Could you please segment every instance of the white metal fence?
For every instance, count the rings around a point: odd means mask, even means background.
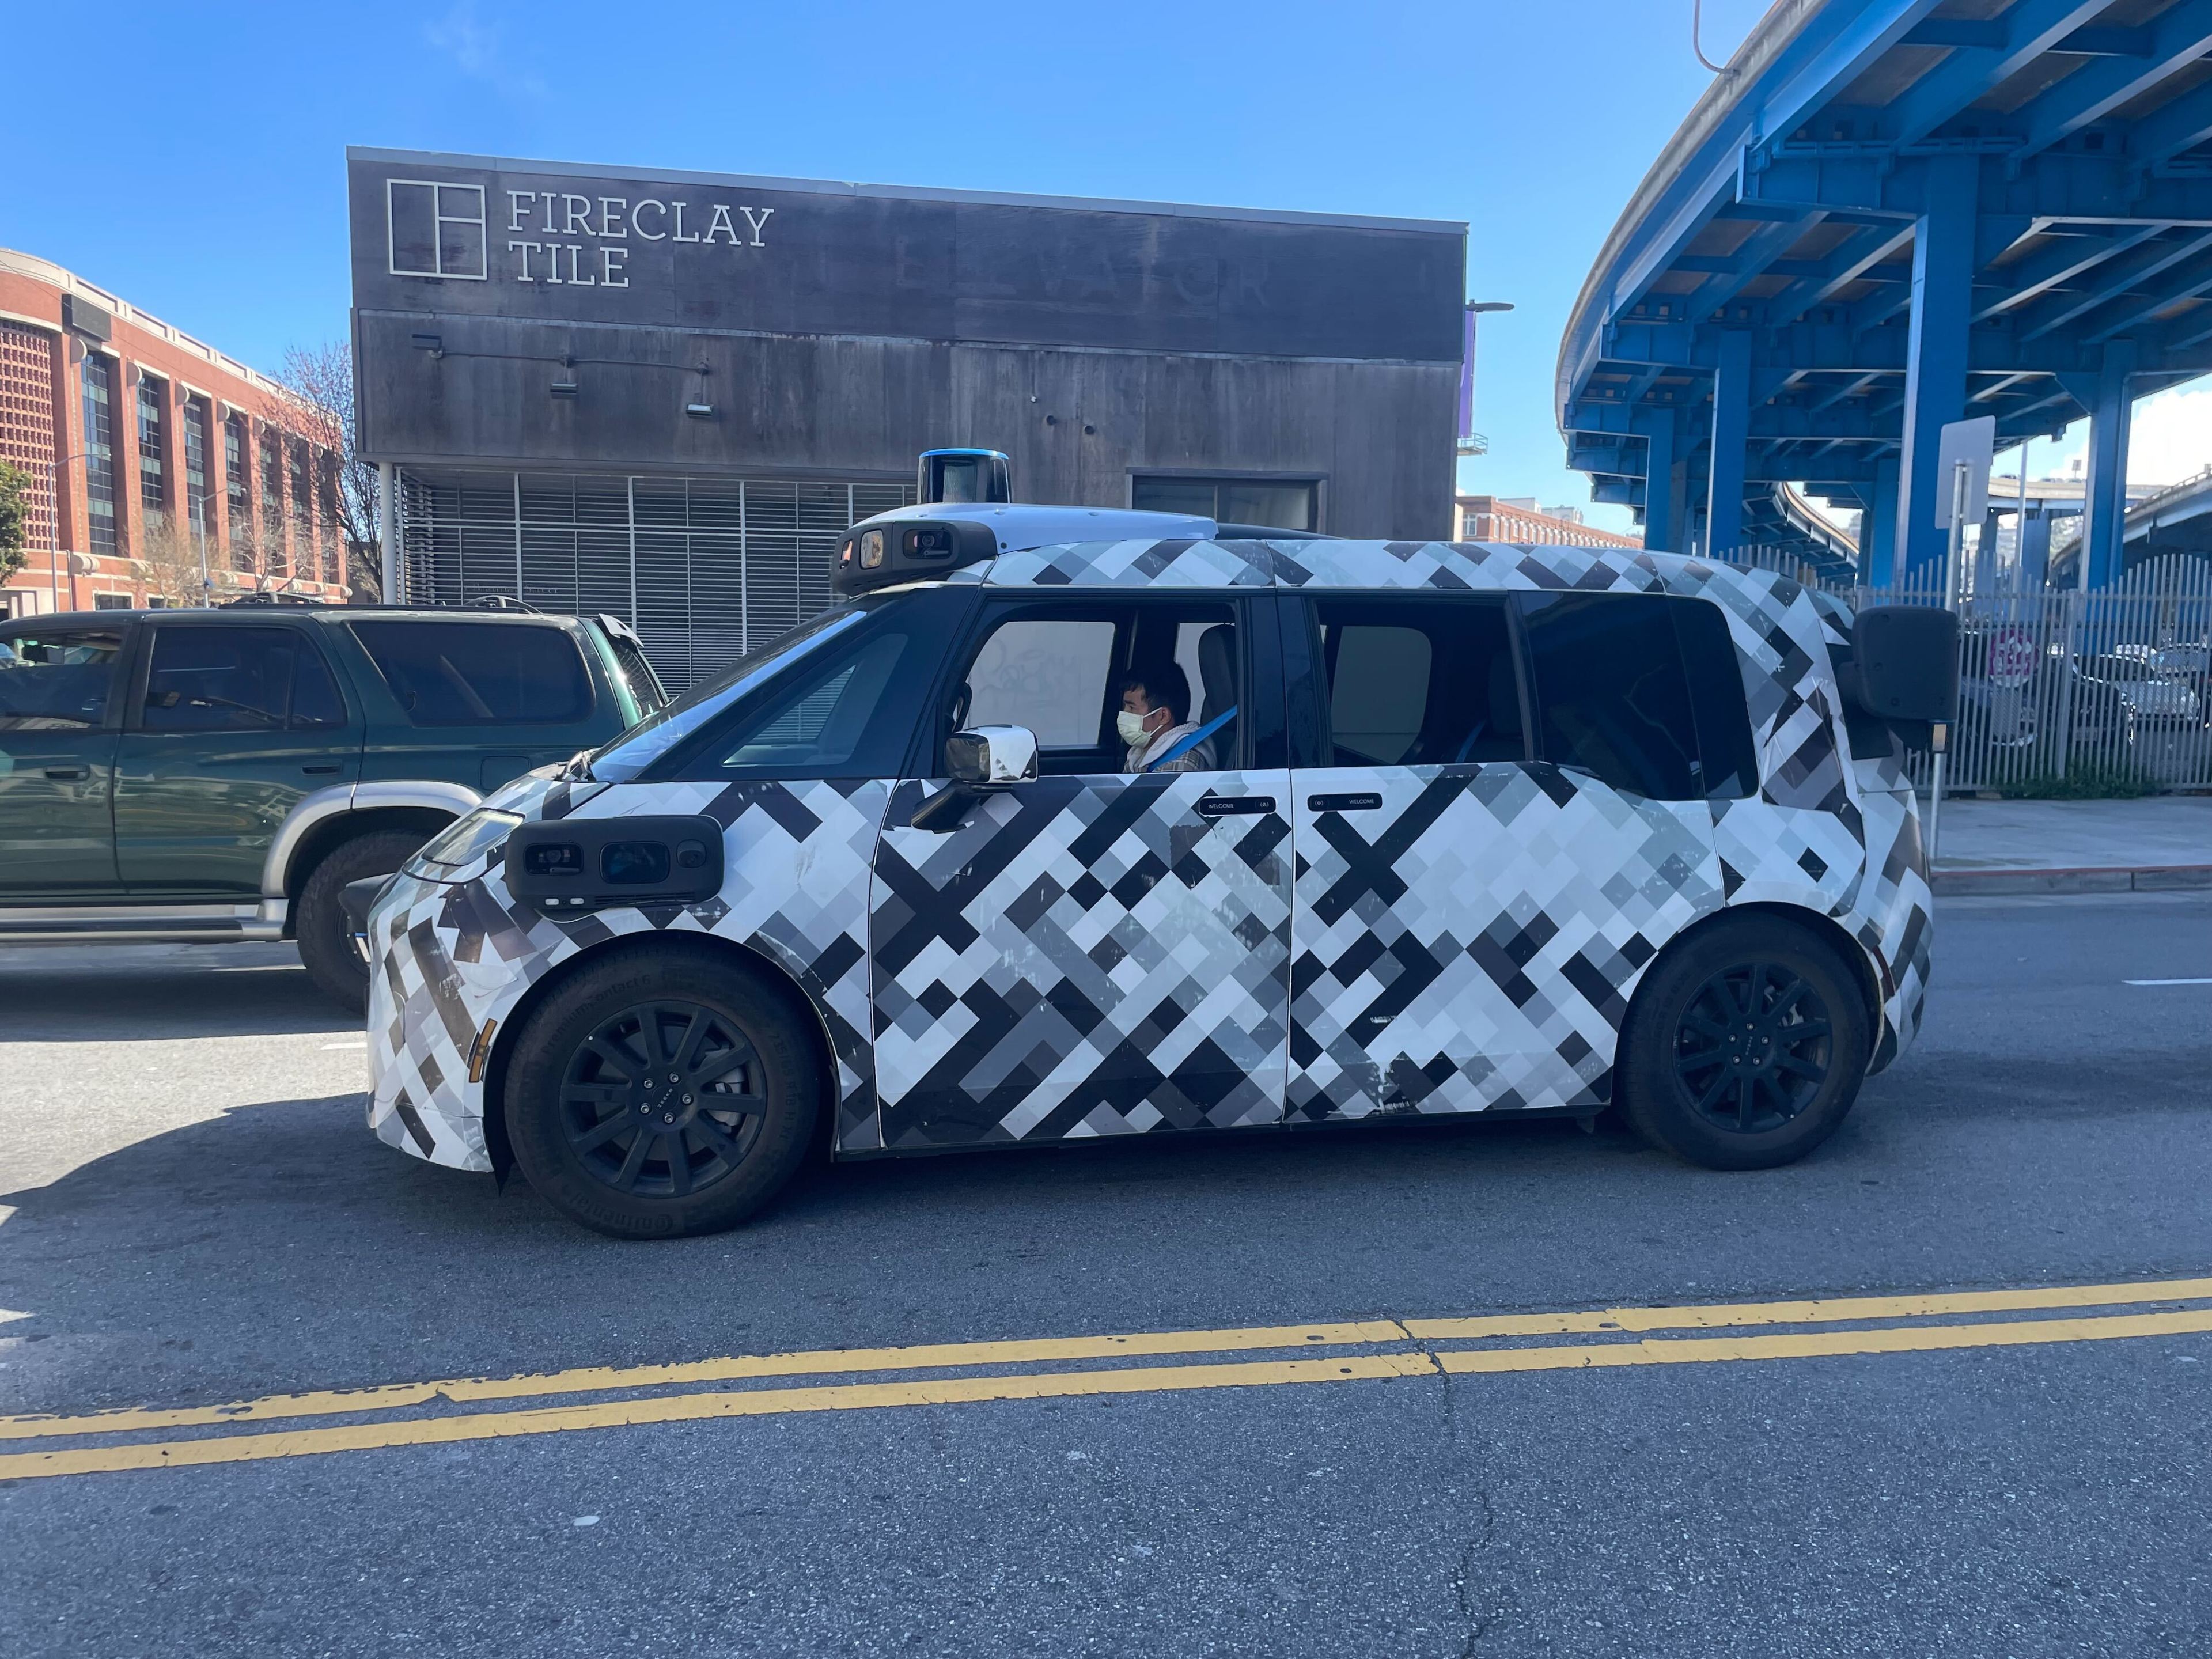
[[[2067,780],[2074,788],[2131,781],[2161,791],[2212,786],[2212,560],[2172,555],[2147,562],[2107,591],[2026,589],[2002,584],[1960,601],[1962,711],[1947,763],[1946,792],[2050,787]],[[1940,566],[1904,585],[1880,589],[1824,582],[1786,550],[1750,548],[1723,556],[1727,562],[1778,570],[1833,592],[1856,610],[1878,605],[1943,603]],[[1929,757],[1915,754],[1910,762],[1917,782],[1926,787]]]

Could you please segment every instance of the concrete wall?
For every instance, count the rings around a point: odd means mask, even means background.
[[[982,199],[696,174],[647,180],[600,170],[356,151],[350,158],[359,402],[364,450],[405,464],[475,463],[906,478],[923,447],[975,444],[1006,450],[1023,498],[1126,506],[1133,471],[1222,471],[1318,479],[1323,528],[1358,536],[1449,536],[1464,245],[1462,226],[1145,206]],[[424,188],[392,179],[462,186],[447,208],[484,221],[447,225],[442,254],[402,224],[427,198]],[[714,405],[711,419],[684,415],[695,398]],[[575,381],[574,398],[552,397],[555,380]],[[442,276],[402,273],[444,263]]]

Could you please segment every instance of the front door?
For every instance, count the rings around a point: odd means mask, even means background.
[[[244,900],[258,894],[270,841],[295,804],[312,790],[356,781],[361,764],[362,728],[308,629],[281,623],[217,623],[181,618],[155,623],[139,708],[120,738],[117,760],[116,848],[121,879],[134,895],[209,901]]]
[[[1036,732],[1043,776],[981,797],[952,828],[914,829],[914,811],[946,787],[942,779],[908,778],[894,790],[876,854],[871,902],[873,1024],[884,1146],[899,1148],[1278,1123],[1285,1068],[1291,856],[1279,674],[1255,672],[1247,601],[1114,596],[1047,600],[1009,596],[988,601],[924,737],[935,769],[956,726],[1020,725]],[[1144,708],[1135,745],[1118,728],[1133,703]]]
[[[117,888],[112,814],[116,732],[114,721],[126,628],[120,625],[60,625],[20,629],[0,641],[0,898],[17,903],[112,897]]]

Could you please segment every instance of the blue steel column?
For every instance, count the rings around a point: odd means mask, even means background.
[[[1907,575],[1944,557],[1948,532],[1937,514],[1948,499],[1944,482],[1937,477],[1940,428],[1963,417],[1965,411],[1978,163],[1972,155],[1940,155],[1926,161],[1925,209],[1915,224],[1902,459],[1895,531],[1895,555]]]
[[[1863,551],[1861,580],[1869,586],[1886,587],[1894,584],[1896,574],[1895,555],[1900,464],[1897,455],[1886,455],[1875,463],[1872,499],[1862,522]]]
[[[1743,497],[1751,391],[1751,334],[1746,330],[1730,330],[1721,333],[1714,380],[1711,460],[1705,550],[1709,554],[1733,550],[1741,544]]]
[[[2126,476],[2131,410],[2128,384],[2138,356],[2135,340],[2118,338],[2106,342],[2090,433],[2081,557],[2087,561],[2087,586],[2100,589],[2113,586],[2119,577],[2124,553],[2124,522],[2127,507]]]
[[[1637,423],[1647,440],[1644,481],[1644,546],[1656,551],[1679,551],[1681,530],[1674,490],[1675,415],[1671,409],[1638,416]]]

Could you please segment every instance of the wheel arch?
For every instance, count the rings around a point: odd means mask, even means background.
[[[1670,939],[1639,974],[1637,992],[1631,995],[1630,1015],[1653,969],[1669,956],[1713,929],[1747,917],[1766,916],[1799,926],[1832,948],[1853,973],[1869,1024],[1870,1072],[1879,1070],[1893,1048],[1894,1036],[1888,1030],[1884,1011],[1887,971],[1859,941],[1832,916],[1811,908],[1782,902],[1758,901],[1723,907],[1697,920]]]
[[[374,830],[421,829],[425,838],[481,804],[482,795],[465,786],[434,779],[338,785],[313,792],[295,803],[272,839],[264,862],[261,886],[264,899],[294,902],[314,866],[340,842]],[[293,931],[288,918],[286,936]]]
[[[664,957],[673,948],[710,957],[754,976],[785,1001],[814,1050],[823,1083],[822,1149],[825,1157],[834,1146],[837,1118],[837,1061],[827,1024],[817,1005],[788,969],[772,956],[748,944],[708,933],[655,931],[623,935],[567,957],[531,985],[501,1018],[485,1060],[481,1086],[482,1121],[485,1146],[495,1174],[503,1180],[514,1164],[504,1115],[504,1091],[517,1036],[540,1006],[577,975],[618,957]]]

